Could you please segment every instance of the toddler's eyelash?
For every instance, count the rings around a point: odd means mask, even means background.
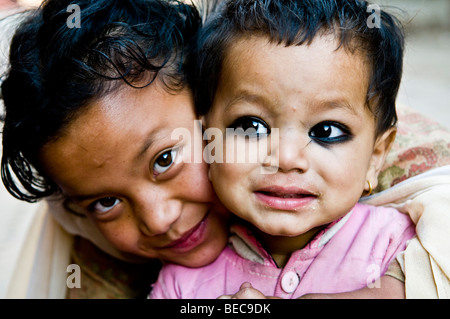
[[[324,146],[330,146],[334,144],[343,143],[348,141],[352,139],[353,135],[350,130],[346,125],[337,122],[331,121],[326,121],[317,124],[313,126],[309,133],[310,138],[314,141]],[[314,136],[314,131],[326,126],[333,127],[341,131],[343,134],[339,136],[333,137],[326,137]]]
[[[266,136],[270,135],[271,129],[270,131],[270,126],[263,120],[257,117],[253,116],[243,116],[235,120],[229,125],[228,124],[227,128],[231,128],[236,130],[237,128],[241,128],[245,131],[252,127],[244,128],[244,126],[245,126],[251,122],[257,123],[259,128],[255,128],[254,136],[260,138],[258,137]],[[264,132],[259,132],[260,128]]]

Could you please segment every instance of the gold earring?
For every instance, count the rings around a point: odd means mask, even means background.
[[[373,190],[373,188],[371,183],[368,179],[367,182],[369,186],[369,189],[366,196],[370,196],[372,194]]]

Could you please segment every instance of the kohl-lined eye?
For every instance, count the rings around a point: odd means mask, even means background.
[[[108,212],[120,203],[121,201],[120,199],[113,197],[105,197],[94,202],[91,206],[94,213],[100,214],[104,214]]]
[[[261,119],[254,117],[247,116],[236,119],[230,127],[231,128],[235,129],[235,133],[240,132],[237,129],[243,130],[242,134],[249,137],[257,137],[257,138],[270,135],[270,126]]]
[[[325,143],[335,143],[342,142],[348,140],[351,136],[349,130],[343,125],[338,123],[332,122],[321,122],[312,128],[309,133],[310,138],[317,141]]]
[[[158,156],[153,164],[153,173],[155,176],[163,173],[169,169],[172,166],[176,159],[178,154],[178,150],[174,148],[175,149],[170,149],[165,151]]]

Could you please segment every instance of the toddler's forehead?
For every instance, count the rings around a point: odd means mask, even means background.
[[[314,70],[315,67],[319,72],[322,64],[329,66],[330,77],[336,73],[332,74],[331,66],[337,68],[337,72],[343,73],[351,69],[357,70],[360,79],[366,85],[365,92],[369,85],[369,80],[373,72],[371,64],[364,51],[358,50],[353,50],[344,46],[340,46],[338,41],[333,34],[327,34],[315,37],[311,43],[306,43],[298,45],[289,45],[272,41],[269,37],[265,35],[249,33],[248,35],[242,35],[230,42],[224,51],[220,76],[221,79],[230,72],[236,72],[238,65],[248,73],[254,73],[258,74],[262,72],[266,69],[274,71],[281,71],[285,68],[299,71],[292,73],[286,73],[285,76],[294,75],[301,72],[305,69]],[[274,51],[278,55],[276,59],[265,59],[265,56],[272,54]],[[317,77],[312,72],[309,77],[313,80]],[[257,60],[262,60],[264,63],[253,63]],[[300,87],[305,83],[296,83]],[[303,49],[305,50],[297,50],[297,48]],[[337,87],[340,83],[335,83]]]

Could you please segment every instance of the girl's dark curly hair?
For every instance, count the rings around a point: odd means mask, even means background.
[[[44,145],[61,134],[67,126],[92,100],[103,97],[125,83],[134,87],[144,87],[151,84],[156,78],[164,83],[169,90],[176,90],[185,86],[185,57],[190,41],[201,25],[201,20],[198,10],[193,6],[172,0],[46,0],[40,8],[29,12],[16,31],[10,46],[9,67],[1,87],[5,108],[3,135],[3,154],[1,164],[1,177],[8,191],[16,198],[30,202],[57,193],[59,189],[55,183],[45,176],[39,166],[38,155]],[[71,20],[74,16],[71,5],[78,5],[80,24],[78,28]]]

